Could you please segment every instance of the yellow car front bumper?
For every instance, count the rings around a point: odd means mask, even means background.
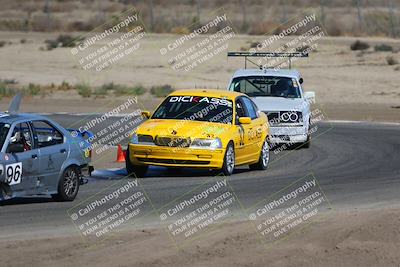
[[[129,158],[126,160],[130,160],[133,165],[150,165],[172,167],[204,168],[213,169],[218,169],[222,168],[225,153],[225,149],[217,149],[213,150],[205,149],[180,148],[174,147],[167,147],[148,145],[143,145],[129,144]]]

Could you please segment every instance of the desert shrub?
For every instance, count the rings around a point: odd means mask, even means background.
[[[59,47],[74,47],[78,44],[76,43],[79,42],[83,40],[83,38],[76,38],[70,35],[60,35],[55,39],[51,39],[45,40],[47,50],[51,50],[56,48]]]
[[[64,81],[59,85],[58,84],[57,89],[60,90],[66,91],[72,89],[72,87],[68,82]]]
[[[103,96],[107,95],[108,91],[102,86],[99,86],[101,87],[97,87],[94,91],[93,94],[97,96]]]
[[[378,52],[382,51],[385,52],[389,51],[393,51],[393,47],[391,45],[383,44],[378,44],[380,45],[375,45],[374,50]]]
[[[398,60],[397,60],[392,56],[388,56],[387,58],[386,56],[386,61],[388,65],[395,65],[399,64]]]
[[[368,43],[358,40],[357,40],[351,44],[350,49],[354,51],[357,50],[365,50],[369,48],[370,47]]]
[[[7,89],[7,86],[4,82],[0,81],[0,99],[3,97]]]
[[[109,82],[111,83],[106,83],[99,87],[95,90],[94,94],[99,96],[103,95],[107,95],[109,90],[110,92],[111,90],[115,91],[120,86],[116,84],[113,82]]]
[[[45,40],[45,42],[47,50],[51,50],[57,48],[59,44],[57,40],[47,39],[49,40]]]
[[[70,35],[60,35],[57,37],[57,41],[60,43],[61,47],[72,47],[76,46],[75,42],[75,38]]]
[[[11,87],[7,84],[2,81],[0,81],[0,100],[3,97],[8,97],[14,95],[16,91],[15,89]]]
[[[85,22],[83,21],[72,21],[74,22],[69,22],[66,27],[68,31],[89,31],[93,29]]]
[[[0,82],[6,84],[17,84],[18,82],[14,79],[0,79]]]
[[[85,83],[80,83],[75,86],[75,87],[79,95],[80,95],[85,98],[86,98],[90,97],[92,92],[89,84]]]
[[[125,95],[129,94],[129,88],[127,86],[119,85],[115,85],[114,90],[113,90],[116,95]]]
[[[250,43],[249,47],[252,48],[256,48],[259,44],[260,46],[260,43],[256,41],[257,42],[250,42]]]
[[[39,94],[41,91],[41,86],[36,84],[30,83],[29,84],[25,91],[27,91],[28,94],[34,96],[39,95]]]
[[[174,91],[171,85],[166,84],[166,85],[159,86],[155,86],[151,87],[150,91],[152,95],[155,95],[157,97],[164,97],[168,95],[172,92]]]
[[[191,33],[190,32],[190,30],[186,27],[175,27],[171,29],[171,33],[176,34],[180,34],[182,35]]]
[[[111,90],[115,90],[118,85],[113,82],[108,83],[104,84],[99,88],[103,88],[101,89],[105,91]]]
[[[25,39],[20,39],[20,43],[23,44],[24,44],[28,41]]]
[[[143,86],[139,85],[133,86],[133,87],[117,84],[113,83],[115,82],[112,82],[104,84],[96,89],[94,93],[96,95],[104,95],[108,94],[108,91],[113,91],[115,95],[140,95],[145,94],[146,90]]]
[[[137,85],[131,88],[131,90],[132,94],[137,95],[143,95],[146,91],[146,90],[143,86],[139,85]]]
[[[295,48],[296,52],[302,53],[307,51],[311,48],[310,47],[309,45],[301,45]]]
[[[0,41],[0,47],[1,47],[5,46],[7,42],[3,41]]]
[[[145,93],[146,91],[144,87],[140,85],[134,86],[133,87],[123,86],[122,87],[121,85],[116,87],[114,92],[115,92],[116,95],[141,95]]]

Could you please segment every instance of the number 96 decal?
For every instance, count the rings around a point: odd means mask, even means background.
[[[22,173],[22,162],[18,162],[20,163],[17,163],[6,165],[5,170],[5,182],[9,184],[10,185],[20,184],[21,183]]]

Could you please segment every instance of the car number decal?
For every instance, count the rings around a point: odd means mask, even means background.
[[[6,165],[5,170],[5,181],[10,185],[20,184],[21,183],[22,173],[22,162],[18,162],[20,163],[17,163]]]

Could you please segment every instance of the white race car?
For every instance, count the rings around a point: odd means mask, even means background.
[[[311,134],[310,130],[311,118],[310,103],[315,101],[315,92],[304,92],[302,86],[303,80],[298,71],[289,69],[281,69],[277,70],[271,69],[240,69],[235,72],[229,83],[228,90],[244,93],[251,97],[261,111],[265,113],[268,117],[270,128],[270,141],[272,145],[284,143],[290,145],[300,144],[304,147],[309,147]]]

